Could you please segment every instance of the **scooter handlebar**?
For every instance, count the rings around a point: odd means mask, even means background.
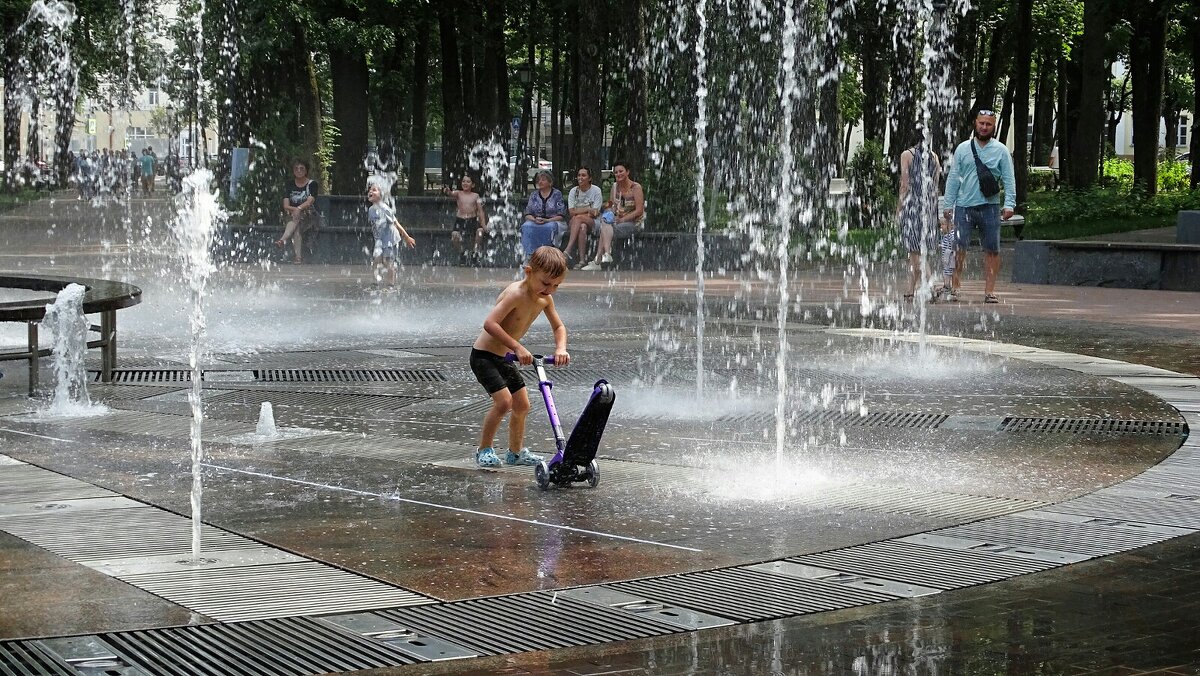
[[[553,365],[555,361],[554,355],[542,356],[544,355],[533,354],[534,359],[541,358],[545,364]],[[511,352],[507,352],[504,358],[506,362],[518,362],[517,354]]]

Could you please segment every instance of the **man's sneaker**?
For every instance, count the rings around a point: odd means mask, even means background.
[[[514,453],[511,449],[507,451],[505,458],[505,463],[509,465],[526,465],[531,466],[536,465],[543,460],[542,456],[530,452],[528,448],[521,449],[520,454]]]
[[[598,271],[602,269],[601,264],[596,261],[592,261],[578,269],[585,271]]]
[[[502,463],[500,459],[496,454],[492,447],[477,450],[476,459],[477,465],[481,467],[500,467]]]
[[[604,264],[610,264],[614,261],[610,253],[604,253],[599,262],[603,265]]]

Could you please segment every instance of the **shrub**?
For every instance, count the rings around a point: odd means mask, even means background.
[[[1133,166],[1132,161],[1114,157],[1105,158],[1100,182],[1102,186],[1130,188],[1133,182]]]
[[[895,212],[897,196],[893,187],[891,171],[883,152],[882,144],[877,141],[867,141],[857,151],[847,166],[846,173],[851,194],[858,200],[859,208],[856,214],[857,222],[852,222],[852,227],[879,227]]]
[[[1028,173],[1028,190],[1031,192],[1043,192],[1053,190],[1057,182],[1057,177],[1055,172],[1049,169],[1037,170],[1031,169]]]
[[[1158,164],[1157,173],[1158,189],[1161,191],[1176,192],[1189,190],[1190,177],[1188,164],[1173,160],[1166,160]]]

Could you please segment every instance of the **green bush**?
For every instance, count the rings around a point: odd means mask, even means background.
[[[1189,164],[1173,160],[1166,160],[1158,164],[1157,172],[1158,190],[1171,192],[1188,191],[1190,182]]]
[[[1057,178],[1056,173],[1052,170],[1047,169],[1039,170],[1035,170],[1031,169],[1028,173],[1028,191],[1033,192],[1043,192],[1052,190],[1056,187]]]
[[[866,228],[875,228],[884,225],[895,211],[897,197],[892,181],[892,174],[881,143],[877,141],[867,141],[858,150],[848,164],[846,174],[851,194],[858,200],[859,210],[852,215],[857,219],[852,221],[851,227]]]
[[[1169,225],[1169,221],[1179,210],[1200,208],[1200,191],[1161,192],[1149,199],[1139,190],[1097,187],[1090,190],[1079,192],[1064,190],[1042,200],[1030,203],[1027,215],[1032,226],[1039,229],[1075,224],[1095,224],[1098,232],[1113,231],[1111,225],[1117,221],[1144,222],[1148,219],[1164,219],[1164,225]]]
[[[1100,182],[1102,186],[1130,188],[1133,182],[1133,165],[1131,161],[1115,157],[1105,158],[1103,166],[1102,173]]]

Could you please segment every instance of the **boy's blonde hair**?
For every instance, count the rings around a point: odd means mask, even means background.
[[[565,254],[558,248],[549,245],[539,247],[530,257],[528,264],[532,272],[539,272],[544,273],[553,278],[564,276],[569,268]]]

